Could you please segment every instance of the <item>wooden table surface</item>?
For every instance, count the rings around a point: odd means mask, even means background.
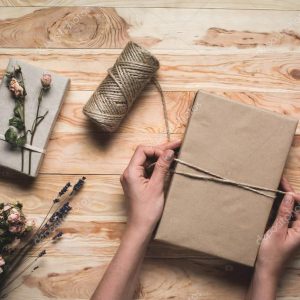
[[[27,215],[40,220],[47,210],[51,199],[66,181],[74,181],[81,175],[87,176],[86,186],[72,204],[73,210],[62,226],[64,237],[60,242],[48,248],[48,254],[41,263],[41,268],[31,275],[22,277],[23,285],[12,293],[8,299],[88,299],[91,295],[118,246],[126,218],[125,203],[119,177],[138,144],[158,144],[166,139],[162,109],[159,95],[153,86],[149,86],[140,98],[118,131],[112,135],[100,133],[82,114],[82,107],[104,77],[128,41],[132,40],[148,48],[160,61],[159,80],[165,92],[170,123],[173,139],[183,136],[194,94],[199,89],[235,100],[300,118],[300,2],[295,0],[275,1],[268,0],[162,1],[129,0],[125,1],[67,0],[42,1],[0,0],[0,74],[2,79],[9,57],[15,57],[71,78],[71,85],[52,135],[39,177],[32,183],[1,176],[0,181],[0,201],[23,201]],[[243,299],[252,270],[210,256],[151,243],[139,282],[136,297],[140,299],[219,299],[228,300]],[[287,267],[279,289],[278,299],[290,300],[300,299],[300,251]],[[300,138],[296,134],[285,170],[286,174],[296,189],[300,190]]]

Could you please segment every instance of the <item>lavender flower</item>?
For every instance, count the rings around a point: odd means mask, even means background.
[[[81,189],[84,183],[85,183],[86,177],[83,176],[82,178],[78,180],[78,181],[74,186],[72,191],[71,194],[72,195]]]

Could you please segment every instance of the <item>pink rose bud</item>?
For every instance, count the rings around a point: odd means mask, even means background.
[[[52,78],[50,74],[43,74],[42,78],[41,79],[41,83],[44,89],[49,89],[51,84]]]
[[[8,222],[11,223],[15,223],[20,221],[21,217],[20,213],[17,209],[13,208],[10,211],[10,213],[8,217]]]
[[[20,85],[18,81],[14,78],[12,78],[9,84],[9,89],[15,96],[15,97],[19,98],[19,97],[23,96],[23,92],[24,92],[22,87]]]

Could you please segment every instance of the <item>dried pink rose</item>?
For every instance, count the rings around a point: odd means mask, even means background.
[[[24,230],[24,226],[22,225],[11,225],[13,226],[9,226],[9,231],[12,233],[22,233]]]
[[[9,84],[9,90],[17,97],[19,97],[23,96],[24,89],[23,91],[23,89],[19,83],[15,78],[12,78]]]
[[[43,74],[42,78],[41,79],[41,83],[44,89],[49,89],[51,84],[52,78],[50,74]]]
[[[13,208],[12,208],[8,217],[8,222],[11,223],[16,223],[21,221],[21,215],[19,211],[17,209]]]
[[[5,265],[5,261],[1,255],[0,257],[0,267],[4,265]]]

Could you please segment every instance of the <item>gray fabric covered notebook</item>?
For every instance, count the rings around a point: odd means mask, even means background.
[[[20,148],[12,147],[4,138],[5,133],[9,127],[9,119],[13,117],[14,113],[15,101],[11,92],[7,86],[8,82],[6,77],[3,78],[0,86],[0,101],[1,105],[0,114],[0,164],[1,168],[7,168],[33,177],[37,176],[51,132],[53,128],[62,104],[63,99],[68,88],[69,83],[69,79],[18,60],[10,59],[8,64],[7,71],[11,71],[15,67],[21,66],[25,87],[27,93],[24,104],[25,108],[24,112],[26,129],[30,129],[35,119],[41,86],[41,77],[46,73],[51,75],[52,80],[50,89],[45,92],[40,106],[40,116],[49,111],[38,127],[35,134],[31,150],[30,147],[30,134],[27,138],[27,144],[29,148],[23,146],[23,172],[22,169],[22,157]],[[31,152],[31,171],[29,175],[29,154]]]

